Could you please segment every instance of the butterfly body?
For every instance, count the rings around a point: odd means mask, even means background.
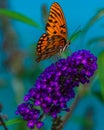
[[[56,54],[60,53],[65,50],[67,46],[71,43],[66,41],[67,35],[67,31],[66,24],[63,12],[61,8],[58,3],[54,2],[56,3],[53,3],[50,9],[50,12],[47,24],[46,25],[46,33],[43,34],[40,38],[37,45],[36,50],[37,57],[36,61],[38,62],[42,60],[46,59]]]

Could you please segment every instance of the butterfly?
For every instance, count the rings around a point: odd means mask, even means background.
[[[36,53],[37,57],[36,61],[39,62],[42,60],[49,58],[54,55],[57,54],[59,54],[65,50],[66,48],[70,43],[70,41],[66,41],[67,37],[67,30],[66,23],[62,9],[58,3],[55,2],[51,5],[50,12],[46,26],[46,33],[42,34],[42,36],[40,38],[36,47]]]

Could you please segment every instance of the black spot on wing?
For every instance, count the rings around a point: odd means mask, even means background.
[[[50,22],[53,22],[53,20],[51,19],[47,20]]]
[[[56,34],[58,32],[54,31],[53,34]]]
[[[59,26],[62,28],[66,28],[65,24]]]
[[[56,23],[57,23],[57,21],[53,22]]]

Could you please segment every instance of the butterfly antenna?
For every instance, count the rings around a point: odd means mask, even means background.
[[[76,29],[72,34],[70,37],[70,40],[67,41],[67,45],[69,45],[72,39],[76,32],[77,33],[78,32],[81,26],[79,25]],[[71,54],[72,53],[70,49],[68,49],[68,52]]]

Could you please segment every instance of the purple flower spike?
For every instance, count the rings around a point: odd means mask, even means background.
[[[28,121],[28,127],[32,129],[35,125],[37,128],[41,128],[44,125],[42,121],[41,123],[41,115],[40,109],[41,109],[43,113],[42,114],[42,115],[46,114],[51,116],[54,118],[56,118],[61,111],[65,111],[67,112],[71,109],[66,105],[68,104],[66,103],[76,96],[75,95],[74,88],[79,86],[80,83],[84,84],[89,82],[90,78],[91,77],[92,77],[97,68],[97,58],[87,50],[79,50],[78,52],[74,52],[71,56],[69,56],[65,59],[61,59],[54,64],[52,64],[47,68],[44,71],[38,78],[36,81],[34,86],[30,89],[28,93],[25,97],[24,100],[25,102],[18,106],[18,110],[17,110],[16,114],[20,114],[23,118],[23,119]],[[40,107],[40,108],[39,110],[34,108],[34,106],[36,106]]]

